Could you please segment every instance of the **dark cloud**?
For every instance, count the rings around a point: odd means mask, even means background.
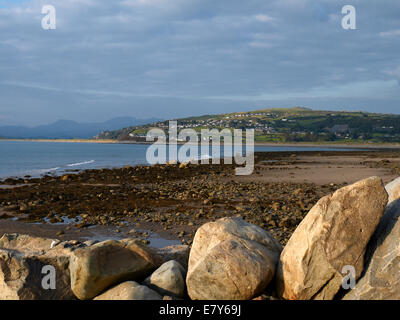
[[[343,2],[334,0],[246,0],[114,0],[52,0],[57,12],[57,30],[47,31],[41,30],[41,7],[48,2],[39,0],[19,1],[9,0],[9,5],[0,9],[0,123],[42,123],[61,118],[80,120],[102,120],[121,115],[130,115],[140,117],[173,117],[207,113],[245,110],[253,107],[302,105],[317,108],[366,109],[379,112],[399,112],[400,48],[400,3],[396,0],[381,2],[370,0],[353,0],[351,4],[357,8],[357,30],[342,30],[341,23]]]

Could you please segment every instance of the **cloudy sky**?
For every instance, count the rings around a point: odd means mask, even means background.
[[[270,107],[307,106],[315,109],[350,110],[362,110],[374,112],[400,113],[400,0],[350,0],[345,2],[333,0],[88,0],[0,0],[0,124],[36,125],[62,119],[82,121],[103,121],[117,116],[154,117],[167,119],[174,117],[249,110]],[[357,30],[344,30],[341,25],[342,6],[352,4],[357,9]],[[42,30],[42,5],[52,4],[56,9],[56,30]]]

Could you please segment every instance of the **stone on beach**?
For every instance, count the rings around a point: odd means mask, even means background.
[[[72,250],[70,246],[57,240],[35,237],[27,235],[11,234],[4,234],[0,241],[0,300],[55,300],[76,299],[70,288],[70,279],[68,267],[70,257]],[[55,271],[55,289],[45,289],[42,285],[43,278],[47,275],[42,273],[43,268],[47,265],[54,267]]]
[[[94,298],[94,300],[161,300],[164,298],[153,290],[145,286],[139,284],[133,281],[126,281],[108,290],[102,294]]]
[[[160,259],[153,251],[153,250],[134,241],[120,241],[108,240],[89,247],[74,251],[70,258],[71,288],[75,295],[80,299],[90,299],[98,295],[111,286],[123,281],[132,280],[139,280],[147,276],[160,265]]]
[[[225,300],[229,299],[236,300],[243,300],[252,298],[266,288],[274,276],[281,249],[280,244],[266,231],[239,218],[223,218],[213,222],[207,223],[197,230],[190,254],[188,272],[186,281],[188,293],[191,299],[202,300]]]
[[[184,297],[185,293],[185,285],[186,271],[179,262],[172,260],[167,262],[162,265],[149,277],[144,281],[145,285],[153,289],[163,295],[166,295],[180,297]]]
[[[363,276],[357,283],[354,289],[348,292],[343,299],[348,300],[383,300],[400,299],[400,209],[400,177],[385,186],[389,196],[389,202],[385,212],[367,248],[367,253],[368,259],[366,262],[366,269]]]
[[[387,204],[388,196],[381,179],[377,177],[371,177],[342,188],[333,193],[320,199],[307,215],[294,232],[281,254],[277,275],[277,290],[279,295],[285,299],[333,299],[341,287],[343,278],[342,270],[343,266],[351,266],[355,268],[357,279],[361,274],[363,269],[365,249],[378,224]]]

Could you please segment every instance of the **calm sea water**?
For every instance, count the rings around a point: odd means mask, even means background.
[[[37,177],[47,174],[61,174],[74,169],[80,170],[98,168],[110,168],[121,167],[129,165],[147,164],[146,159],[146,151],[149,145],[129,144],[112,144],[78,143],[44,142],[24,141],[0,141],[0,178],[13,177],[22,177],[26,175]],[[314,147],[291,147],[276,146],[272,147],[255,147],[255,151],[305,151],[310,150],[319,151],[332,150],[332,148]],[[336,148],[333,150],[350,150]]]

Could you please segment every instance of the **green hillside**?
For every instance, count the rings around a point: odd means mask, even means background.
[[[260,142],[372,142],[378,143],[385,142],[400,142],[400,115],[359,112],[333,111],[320,111],[299,107],[293,108],[276,108],[234,113],[201,116],[178,119],[178,129],[191,128],[199,132],[203,128],[229,129],[242,129],[251,128],[255,129],[255,141]],[[105,139],[144,141],[147,130],[157,127],[167,131],[168,127],[168,120],[147,125],[136,126],[113,131],[101,132],[97,138]]]

